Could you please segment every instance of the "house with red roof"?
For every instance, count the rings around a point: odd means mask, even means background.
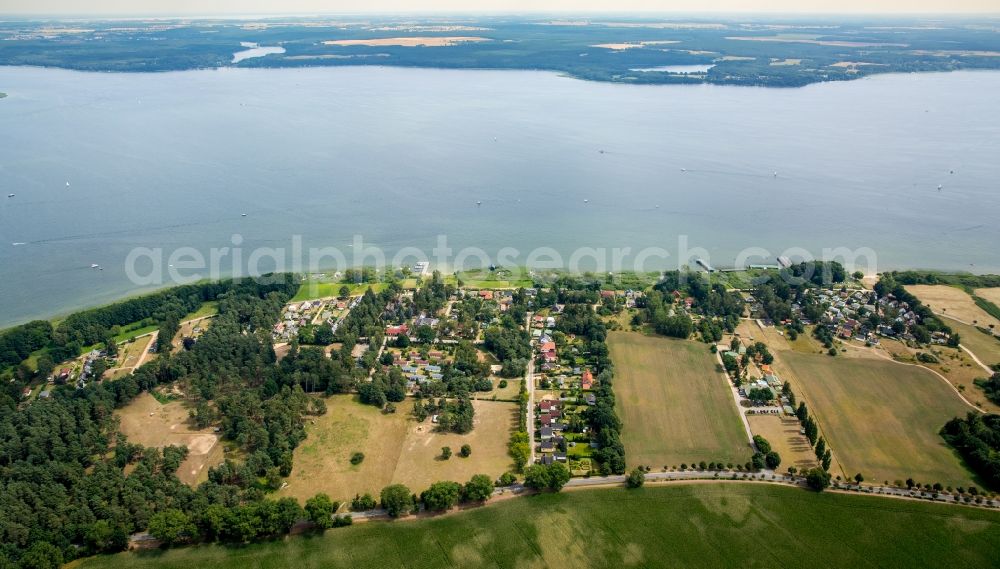
[[[594,384],[594,379],[592,374],[590,370],[584,370],[582,375],[581,382],[582,389],[588,390],[592,388]]]
[[[386,327],[386,335],[390,337],[397,337],[401,335],[407,335],[409,331],[407,324],[402,324],[397,326],[390,326]]]

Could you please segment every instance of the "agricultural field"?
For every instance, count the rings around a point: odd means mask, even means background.
[[[1000,336],[994,336],[992,337],[973,326],[961,323],[947,317],[943,321],[955,331],[960,334],[960,344],[974,354],[987,366],[1000,363]]]
[[[910,347],[894,339],[883,338],[879,346],[896,361],[920,365],[943,375],[970,402],[987,412],[1000,412],[1000,407],[986,398],[981,388],[975,385],[974,380],[990,375],[964,350],[937,345],[919,349]],[[946,319],[947,323],[957,332],[962,335],[962,344],[969,349],[964,335],[969,334],[973,341],[978,340],[977,336],[982,336],[984,340],[990,340],[974,328],[960,323],[954,320]],[[938,359],[937,363],[920,362],[916,355],[921,352],[932,354]],[[862,350],[852,350],[844,355],[865,356],[872,355]]]
[[[777,470],[783,472],[792,466],[801,471],[818,466],[814,451],[805,435],[800,433],[801,425],[797,418],[773,415],[755,415],[747,415],[752,432],[767,439],[771,446],[781,457],[781,464]]]
[[[120,428],[130,442],[160,448],[171,445],[183,445],[188,447],[189,453],[177,471],[178,478],[186,484],[195,485],[207,479],[208,469],[222,463],[224,456],[223,444],[211,428],[196,430],[189,423],[188,410],[180,399],[161,404],[151,393],[144,392],[126,406],[116,412],[120,419]]]
[[[974,290],[974,294],[1000,307],[1000,287],[995,287],[991,288],[982,288]]]
[[[601,489],[520,498],[456,514],[403,522],[367,523],[329,531],[321,537],[296,537],[238,547],[204,546],[97,557],[83,560],[77,568],[144,569],[323,567],[377,568],[388,567],[611,567],[654,566],[689,567],[802,566],[806,559],[819,560],[824,567],[990,567],[1000,558],[1000,513],[986,510],[868,496],[828,493],[816,494],[785,486],[723,482],[649,487],[637,490]]]
[[[998,320],[976,305],[972,297],[960,288],[946,285],[907,285],[906,290],[915,296],[923,303],[936,313],[960,320],[968,324],[976,323],[981,326],[993,325],[1000,331],[1000,320]]]
[[[476,400],[473,404],[476,412],[473,431],[465,435],[433,432],[430,419],[418,424],[412,417],[412,401],[397,404],[398,413],[384,414],[375,407],[358,403],[356,396],[338,395],[327,398],[328,413],[306,423],[307,437],[294,452],[292,473],[279,495],[295,497],[302,502],[319,492],[325,492],[335,499],[344,500],[366,492],[376,495],[384,487],[392,483],[403,483],[418,493],[434,482],[443,480],[466,481],[474,474],[485,473],[495,478],[511,467],[506,445],[512,428],[516,427],[516,404]],[[448,461],[438,459],[442,446],[450,446],[454,454]],[[457,455],[463,443],[472,446],[472,455],[466,459]],[[350,459],[353,452],[364,452],[365,458],[359,465],[352,465]]]
[[[731,393],[707,344],[650,336],[629,332],[614,332],[608,335],[608,343],[615,368],[615,392],[618,413],[623,423],[622,437],[629,466],[646,465],[657,468],[695,461],[718,461],[742,464],[750,458],[750,448]]]
[[[800,400],[804,400],[819,424],[821,434],[832,445],[834,461],[831,473],[851,478],[860,471],[868,480],[889,481],[911,477],[918,482],[963,486],[971,483],[971,475],[962,465],[959,459],[938,434],[939,429],[951,418],[964,415],[971,410],[941,379],[922,368],[873,357],[846,358],[784,352],[777,355],[775,367],[782,378],[790,381]]]

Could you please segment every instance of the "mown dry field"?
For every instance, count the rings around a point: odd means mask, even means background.
[[[850,478],[860,471],[868,480],[889,481],[911,477],[916,481],[957,486],[970,484],[971,478],[959,459],[938,434],[944,423],[956,416],[963,416],[972,409],[961,401],[951,388],[939,378],[922,368],[873,357],[843,358],[788,352],[778,353],[775,367],[782,378],[790,381],[800,399],[805,401],[833,450],[835,460],[831,472]]]
[[[327,398],[328,413],[306,423],[307,439],[294,451],[292,472],[287,485],[279,494],[295,497],[302,501],[322,491],[339,501],[367,492],[376,495],[384,487],[392,483],[403,483],[418,493],[434,482],[443,480],[466,481],[474,474],[481,473],[496,477],[512,467],[506,446],[512,428],[516,427],[516,404],[476,400],[475,427],[471,433],[464,435],[434,433],[430,419],[418,424],[412,416],[412,400],[400,403],[396,414],[384,414],[374,407],[359,403],[356,396],[338,395]],[[442,446],[450,446],[454,454],[450,460],[438,460]],[[473,454],[467,459],[457,455],[462,444],[470,444]],[[351,465],[350,456],[357,451],[365,453],[364,461],[358,465]]]
[[[1000,322],[975,304],[972,297],[959,288],[946,285],[909,285],[904,288],[935,312],[957,319],[969,324],[975,323],[981,326],[988,326],[992,324],[1000,331]]]
[[[718,461],[742,464],[749,459],[751,452],[735,403],[715,360],[706,344],[627,332],[612,332],[607,338],[615,368],[615,392],[618,413],[623,423],[622,438],[626,451],[626,461],[630,466],[645,465],[658,468],[702,461]]]
[[[974,290],[975,295],[980,297],[1000,307],[1000,287],[993,287],[991,288],[982,288]]]
[[[212,428],[197,430],[189,423],[188,410],[181,401],[172,401],[166,404],[160,404],[149,392],[144,392],[123,408],[115,412],[120,417],[120,429],[127,437],[130,442],[160,448],[171,445],[186,445],[190,452],[177,471],[178,478],[186,484],[195,485],[207,479],[208,469],[222,463],[224,457],[223,446],[218,435],[214,433]]]
[[[814,451],[808,440],[804,435],[800,434],[801,424],[796,418],[771,415],[749,415],[748,420],[753,433],[764,437],[771,445],[773,450],[780,455],[782,462],[777,470],[784,472],[792,465],[801,471],[818,466]]]

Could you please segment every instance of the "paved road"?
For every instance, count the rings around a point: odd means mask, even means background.
[[[768,470],[752,473],[725,471],[689,471],[648,472],[645,476],[647,482],[680,481],[726,481],[750,483],[761,482],[785,484],[802,488],[809,488],[804,477],[794,477]],[[844,484],[837,488],[832,488],[827,491],[896,497],[894,498],[933,501],[944,504],[965,505],[964,500],[953,495],[940,494],[936,499],[931,492],[892,487]],[[587,478],[572,478],[564,488],[579,488],[615,486],[624,486],[627,478],[623,474],[609,476],[594,476]],[[531,490],[519,483],[509,487],[495,489],[494,495],[531,493]],[[387,517],[386,511],[380,509],[362,512],[350,512],[355,519],[374,519]],[[1000,507],[1000,500],[985,501],[986,506],[994,508]],[[743,478],[745,474],[750,478]]]

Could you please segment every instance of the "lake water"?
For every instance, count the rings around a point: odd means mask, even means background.
[[[217,70],[148,74],[81,73],[55,69],[0,68],[0,126],[0,194],[0,226],[0,325],[112,300],[138,289],[125,275],[125,259],[135,246],[162,249],[226,247],[238,233],[245,256],[258,247],[290,247],[293,235],[301,235],[304,246],[337,246],[348,252],[354,235],[391,253],[411,245],[430,252],[441,234],[453,249],[477,245],[493,256],[503,247],[518,248],[522,265],[529,249],[544,246],[566,255],[580,247],[666,248],[673,256],[644,265],[676,267],[681,235],[715,266],[727,266],[747,246],[766,248],[758,263],[796,246],[819,256],[823,247],[873,248],[880,269],[911,267],[1000,272],[1000,113],[995,112],[1000,72],[898,75],[788,89],[699,86],[633,86],[581,81],[546,73],[353,67],[288,70]]]

